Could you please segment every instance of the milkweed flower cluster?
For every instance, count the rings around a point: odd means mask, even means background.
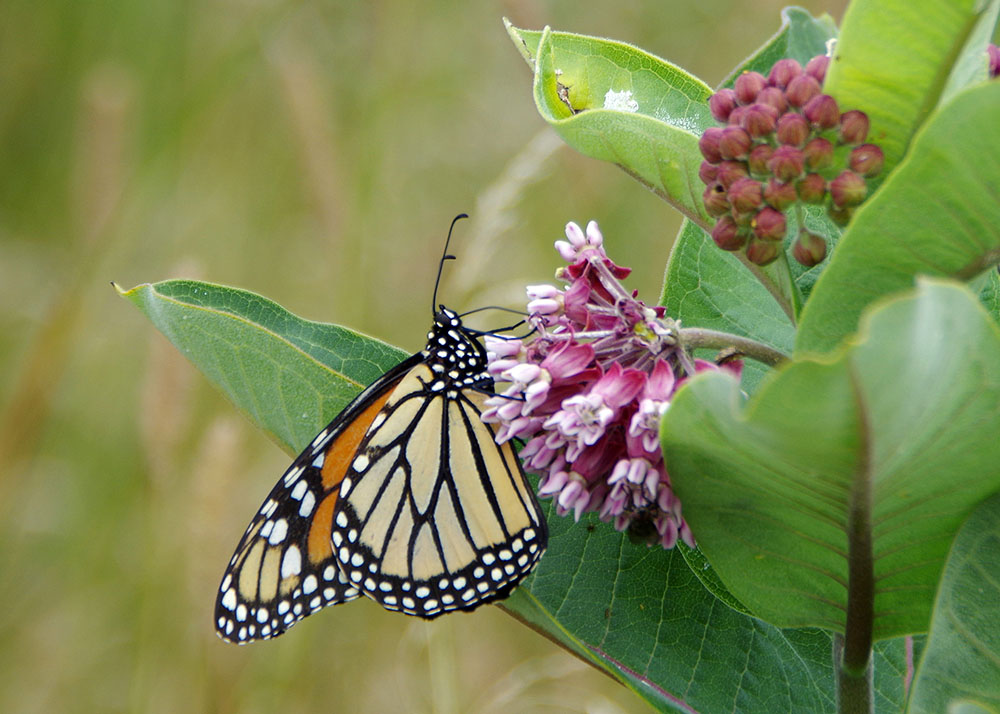
[[[559,514],[594,512],[620,530],[656,532],[651,540],[671,549],[680,538],[693,547],[694,539],[672,489],[660,448],[659,423],[675,391],[692,372],[720,368],[712,363],[690,359],[678,344],[678,324],[666,317],[664,308],[647,306],[619,282],[632,271],[617,265],[606,254],[598,225],[591,221],[584,232],[575,222],[566,226],[566,241],[557,241],[555,247],[566,263],[556,274],[567,286],[540,285],[528,286],[528,321],[534,331],[525,339],[486,338],[490,372],[504,390],[488,400],[483,420],[499,424],[497,442],[518,438],[526,442],[520,454],[527,470],[541,475],[539,496],[554,498]],[[740,365],[729,367],[739,373]]]
[[[708,100],[712,115],[726,126],[706,128],[698,144],[705,159],[698,172],[706,186],[702,199],[707,212],[717,219],[711,235],[718,246],[727,251],[743,251],[750,262],[764,266],[777,258],[787,231],[786,210],[799,203],[825,205],[832,220],[844,226],[868,192],[867,180],[881,173],[884,152],[875,144],[865,143],[869,129],[868,115],[854,109],[842,113],[833,97],[821,92],[830,58],[817,55],[803,67],[793,59],[780,59],[766,76],[756,72],[743,72],[732,87],[718,91]],[[801,228],[791,251],[795,260],[810,268],[825,259],[826,245],[822,237]]]

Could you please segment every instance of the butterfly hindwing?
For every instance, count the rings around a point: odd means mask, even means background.
[[[358,597],[358,590],[346,582],[333,555],[330,539],[331,525],[344,473],[367,429],[396,385],[420,358],[416,354],[384,375],[361,394],[310,443],[279,480],[250,523],[227,568],[218,592],[215,613],[216,630],[223,639],[238,643],[274,637],[308,615],[328,605],[336,604]]]

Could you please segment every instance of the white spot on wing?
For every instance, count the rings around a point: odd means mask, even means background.
[[[287,548],[283,557],[281,567],[281,577],[286,578],[297,575],[301,572],[301,553],[297,545],[293,544]]]
[[[276,545],[282,542],[285,538],[287,534],[288,522],[284,519],[279,519],[274,525],[268,538],[268,542],[272,545]]]
[[[316,500],[312,491],[308,491],[304,496],[299,510],[299,515],[304,518],[310,515],[315,505]]]

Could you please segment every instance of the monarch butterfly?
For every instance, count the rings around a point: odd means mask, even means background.
[[[381,375],[322,430],[285,472],[248,526],[223,576],[215,608],[216,631],[225,640],[241,644],[278,635],[311,613],[365,594],[386,608],[429,619],[454,610],[468,610],[507,596],[532,569],[547,547],[547,525],[510,442],[497,446],[493,427],[480,421],[484,401],[494,388],[486,369],[486,353],[475,332],[463,327],[460,316],[439,304],[424,349]],[[448,256],[447,245],[437,275]]]

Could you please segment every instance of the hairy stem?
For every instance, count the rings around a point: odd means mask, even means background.
[[[788,356],[778,350],[750,338],[714,330],[702,328],[683,328],[679,330],[681,344],[688,349],[706,348],[711,349],[722,349],[731,348],[746,356],[769,366],[776,366],[788,360]]]

